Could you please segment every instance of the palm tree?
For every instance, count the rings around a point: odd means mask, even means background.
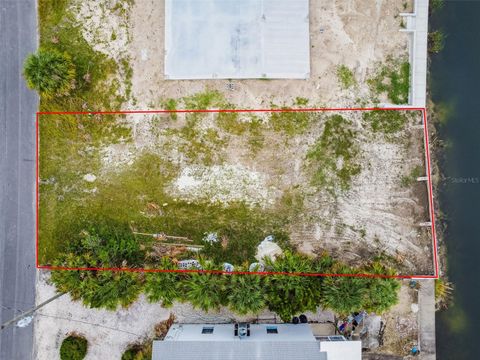
[[[185,297],[185,300],[191,303],[195,307],[207,312],[210,310],[216,310],[220,308],[220,306],[227,304],[226,283],[229,276],[219,274],[196,272],[198,273],[191,273],[186,280],[182,282],[181,287]],[[211,264],[204,261],[200,260],[203,269],[208,270],[218,270]]]
[[[94,308],[105,308],[110,310],[114,310],[120,305],[126,308],[137,299],[143,288],[141,276],[137,273],[121,271],[117,272],[107,271],[52,271],[51,278],[52,281],[60,292],[69,292],[74,301],[81,299],[85,305]],[[70,253],[63,255],[54,265],[58,266],[73,267],[97,267],[100,265],[97,259],[88,254],[80,255]],[[101,266],[109,267],[109,264],[101,264]]]
[[[347,315],[353,312],[362,310],[364,303],[364,299],[367,292],[368,279],[357,277],[341,276],[345,274],[354,274],[359,272],[354,269],[348,267],[345,265],[338,265],[333,268],[333,273],[340,275],[338,276],[330,276],[325,278],[321,287],[322,293],[321,304],[324,308],[328,308],[340,315]]]
[[[42,97],[49,98],[57,96],[67,95],[74,86],[75,77],[76,73],[75,68],[70,56],[66,53],[61,53],[55,50],[49,49],[49,50],[40,48],[36,54],[30,54],[26,59],[24,65],[24,74],[29,88],[37,90]]]
[[[148,300],[152,302],[161,302],[163,307],[171,307],[174,301],[180,299],[181,295],[179,284],[182,277],[179,273],[167,272],[162,273],[146,273],[145,290]],[[174,264],[166,257],[162,258],[160,267],[164,270],[171,270],[175,268]]]
[[[386,278],[376,277],[366,279],[368,284],[367,291],[364,303],[364,310],[381,314],[389,309],[398,302],[398,292],[401,286],[400,282],[394,278]],[[394,275],[395,273],[393,270],[386,267],[378,262],[374,262],[366,268],[366,272],[369,273],[379,275]]]
[[[289,321],[296,314],[306,311],[315,311],[319,304],[321,291],[320,293],[321,278],[309,276],[297,276],[304,273],[315,273],[315,264],[309,257],[300,254],[296,254],[286,251],[284,255],[273,261],[269,259],[265,259],[266,265],[272,271],[298,275],[276,275],[268,276],[265,280],[265,288],[268,306],[270,310],[275,312],[280,316],[283,321]]]
[[[243,315],[250,313],[256,314],[263,310],[266,306],[264,285],[262,276],[248,274],[250,275],[224,275],[229,277],[229,282],[227,286],[227,290],[228,296],[227,296],[229,308],[236,313]]]

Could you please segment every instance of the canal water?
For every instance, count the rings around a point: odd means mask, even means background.
[[[446,35],[445,46],[442,52],[432,57],[429,84],[433,101],[442,108],[442,125],[438,125],[438,136],[446,146],[441,152],[440,165],[445,178],[440,185],[439,197],[440,205],[447,226],[445,240],[447,252],[448,276],[455,286],[454,303],[448,310],[437,312],[436,323],[437,359],[444,360],[480,359],[480,169],[480,1],[464,1],[446,0],[443,9],[433,14],[430,24],[430,31],[441,28]]]

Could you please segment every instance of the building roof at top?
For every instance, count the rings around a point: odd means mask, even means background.
[[[257,359],[266,360],[290,360],[294,359],[313,360],[327,360],[326,353],[321,353],[319,347],[319,343],[315,341],[307,341],[301,342],[297,341],[291,342],[286,341],[282,342],[262,341],[256,342],[236,341],[234,342],[224,341],[154,341],[153,346],[153,353],[152,360],[194,359],[197,360],[253,360]]]
[[[165,0],[165,78],[170,79],[212,79],[219,78],[230,79],[253,78],[308,78],[310,70],[309,31],[309,0]]]

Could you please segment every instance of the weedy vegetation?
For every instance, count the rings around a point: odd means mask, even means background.
[[[341,65],[337,67],[337,76],[340,83],[343,89],[347,89],[352,87],[356,85],[357,83],[353,73],[348,67],[344,65]]]
[[[410,80],[410,65],[408,61],[395,60],[391,58],[387,60],[386,64],[382,65],[373,78],[369,79],[368,82],[373,92],[378,95],[381,94],[386,94],[389,100],[394,104],[404,104],[408,103]]]

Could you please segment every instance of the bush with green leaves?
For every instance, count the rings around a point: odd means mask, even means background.
[[[321,293],[322,291],[321,303],[322,307],[329,309],[340,315],[346,315],[355,311],[361,310],[363,305],[363,300],[366,293],[366,284],[365,279],[358,277],[344,276],[348,274],[358,274],[357,270],[344,265],[341,265],[334,268],[334,272],[337,276],[330,276],[326,277],[321,285]]]
[[[73,334],[63,340],[60,349],[60,360],[80,360],[84,359],[87,353],[88,347],[88,342],[84,337]]]
[[[265,277],[258,275],[235,275],[237,274],[228,276],[227,294],[228,305],[231,310],[241,315],[250,314],[256,314],[262,311],[266,306],[264,281]]]
[[[24,76],[27,82],[29,88],[37,90],[41,96],[48,99],[57,96],[68,95],[71,90],[74,86],[76,73],[75,67],[70,56],[66,53],[62,53],[56,50],[40,48],[37,53],[31,54],[26,58],[24,65]]]
[[[438,31],[430,32],[428,35],[428,51],[431,53],[438,53],[443,50],[445,41],[445,37],[444,32],[436,30]]]
[[[266,301],[269,309],[277,313],[283,321],[289,321],[296,314],[307,311],[315,311],[320,304],[321,294],[320,286],[323,279],[322,277],[306,276],[297,276],[303,273],[318,273],[323,271],[316,266],[315,261],[307,256],[286,251],[282,256],[273,261],[270,259],[266,259],[266,265],[269,271],[293,274],[291,275],[270,275],[265,278]]]
[[[151,360],[152,358],[152,341],[149,341],[148,344],[136,345],[129,348],[122,354],[121,360]]]
[[[58,270],[51,273],[51,280],[55,285],[59,292],[68,292],[74,300],[82,300],[84,304],[92,308],[105,308],[111,310],[116,310],[118,306],[127,307],[135,301],[143,290],[143,285],[141,281],[140,273],[120,271],[97,271],[87,270],[83,271],[73,270]],[[70,268],[84,268],[103,267],[89,255],[84,256],[72,254],[67,254],[57,265],[64,266]]]
[[[54,265],[69,268],[125,268],[127,264],[134,267],[139,266],[145,257],[144,253],[140,248],[138,242],[124,229],[119,226],[115,227],[103,227],[99,226],[88,231],[82,231],[80,238],[69,243],[67,251],[61,255]],[[119,305],[126,307],[135,301],[143,289],[140,274],[135,272],[115,271],[69,271],[61,270],[52,272],[51,280],[60,292],[69,292],[73,299],[81,299],[87,305],[93,308],[103,307],[114,311]],[[116,229],[113,234],[108,229]]]
[[[181,290],[180,288],[181,280],[186,276],[182,274],[173,272],[153,272],[151,273],[147,273],[145,277],[145,292],[147,297],[150,302],[160,302],[165,308],[171,307],[175,301],[181,299]],[[163,257],[160,263],[160,268],[164,270],[172,270],[176,268],[169,258]]]
[[[397,302],[399,285],[398,280],[364,276],[352,277],[347,274],[359,274],[394,275],[392,270],[378,263],[374,263],[365,268],[352,268],[340,263],[335,263],[332,258],[325,254],[315,258],[286,250],[284,254],[273,260],[269,258],[264,259],[267,270],[278,274],[266,276],[257,275],[223,274],[204,272],[179,273],[175,272],[149,272],[142,274],[137,272],[72,270],[52,271],[51,279],[59,292],[69,292],[74,300],[81,299],[88,307],[115,310],[120,306],[128,306],[136,300],[143,290],[150,302],[161,302],[162,306],[171,307],[175,301],[190,302],[194,307],[204,311],[217,310],[222,306],[227,306],[234,312],[241,314],[257,314],[267,307],[278,314],[283,321],[289,321],[294,315],[307,311],[315,311],[320,305],[342,315],[362,310],[380,313],[388,309]],[[72,252],[64,254],[57,265],[72,268],[87,268],[108,267],[117,263],[126,253],[114,249],[107,253],[103,247],[105,243],[98,232],[84,234],[81,243],[71,246],[77,251],[84,251],[84,254]],[[163,257],[158,266],[163,270],[173,270],[177,267],[169,258]],[[205,271],[221,269],[214,262],[200,258],[200,263]],[[339,274],[335,276],[304,276],[301,274],[326,274],[328,273]],[[236,269],[242,271],[246,267],[239,267]]]
[[[365,268],[365,273],[379,276],[366,278],[366,296],[364,299],[362,306],[362,310],[379,314],[383,313],[398,303],[398,295],[401,285],[397,279],[393,278],[386,278],[382,276],[391,276],[396,275],[394,271],[378,262],[374,262]]]
[[[374,263],[363,270],[352,268],[342,264],[337,264],[333,269],[333,273],[338,274],[335,276],[330,276],[325,279],[322,284],[321,289],[322,294],[321,301],[322,306],[331,310],[340,315],[344,316],[357,311],[365,310],[369,312],[382,313],[398,302],[398,291],[400,287],[399,281],[393,278],[371,277],[365,276],[362,274],[383,275],[394,275],[393,271],[378,263]],[[345,276],[351,274],[357,276]]]
[[[356,84],[356,80],[352,71],[348,67],[344,65],[341,65],[337,67],[337,77],[342,87],[342,88],[347,89],[355,85]]]
[[[227,305],[227,276],[222,274],[210,273],[195,272],[189,274],[179,286],[180,286],[184,296],[183,300],[190,302],[193,306],[206,312],[210,310],[217,310],[222,306]],[[202,266],[204,270],[217,270],[213,264],[201,261]]]

